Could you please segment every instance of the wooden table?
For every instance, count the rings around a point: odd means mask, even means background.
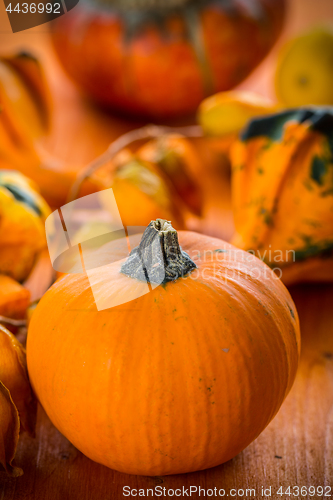
[[[260,436],[250,446],[231,461],[213,469],[184,475],[161,477],[143,477],[121,474],[91,461],[74,448],[53,426],[41,408],[39,410],[36,440],[22,435],[17,452],[16,462],[24,471],[24,475],[15,480],[0,472],[0,500],[106,500],[123,498],[123,487],[128,486],[135,489],[159,486],[173,489],[192,486],[221,489],[234,498],[242,498],[242,491],[235,495],[231,489],[256,489],[256,498],[264,498],[260,489],[272,487],[272,499],[291,497],[277,494],[278,488],[283,485],[283,492],[289,486],[332,486],[330,493],[333,498],[333,285],[305,285],[294,287],[291,291],[300,315],[302,334],[302,356],[295,384],[277,416]],[[0,50],[22,47],[34,49],[44,61],[56,101],[53,131],[45,146],[55,155],[65,161],[82,165],[100,154],[115,137],[140,124],[105,114],[80,97],[59,67],[52,52],[44,28],[9,36],[2,4],[0,10]],[[202,176],[206,198],[204,223],[206,232],[228,238],[232,231],[232,223],[227,171],[218,173],[213,167],[209,175]],[[292,8],[299,13],[287,26],[287,32],[292,30],[293,22],[298,28],[309,24],[309,20],[333,14],[331,0],[292,0]],[[268,94],[267,75],[267,68],[248,82]],[[292,495],[291,498],[321,498],[321,495],[308,496]],[[191,498],[200,498],[194,492]]]

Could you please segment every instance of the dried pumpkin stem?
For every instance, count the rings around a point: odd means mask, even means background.
[[[201,127],[196,125],[176,128],[172,127],[159,126],[151,124],[131,131],[124,134],[114,141],[102,155],[90,163],[77,177],[71,188],[68,197],[68,203],[78,198],[82,183],[86,180],[96,171],[104,165],[112,160],[120,151],[136,141],[160,137],[169,134],[181,134],[187,137],[203,137],[203,132]]]
[[[139,246],[133,249],[128,258],[121,268],[121,272],[132,278],[153,283],[161,284],[175,280],[188,274],[197,267],[186,252],[182,250],[179,244],[177,231],[172,227],[171,222],[161,219],[157,219],[148,225],[141,239]]]

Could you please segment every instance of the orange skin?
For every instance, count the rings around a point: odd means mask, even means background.
[[[233,4],[231,13],[219,5],[208,3],[203,10],[198,9],[198,27],[192,19],[188,21],[203,41],[205,57],[202,63],[189,39],[185,18],[181,16],[165,17],[164,31],[147,21],[143,28],[137,31],[131,39],[126,39],[126,24],[115,11],[103,10],[94,4],[87,8],[82,4],[55,22],[52,34],[55,49],[64,67],[76,83],[89,95],[102,104],[126,113],[143,115],[157,119],[193,113],[205,96],[216,92],[231,89],[242,81],[258,65],[274,44],[282,28],[285,6],[285,0],[260,0],[251,2],[259,4],[262,16],[258,18],[249,10]]]
[[[297,312],[288,291],[267,266],[257,259],[220,240],[189,232],[179,232],[179,241],[183,249],[196,261],[198,268],[187,277],[159,286],[149,293],[127,303],[98,312],[86,275],[68,275],[56,282],[39,303],[30,323],[27,344],[27,356],[30,379],[40,401],[54,425],[80,450],[90,458],[111,468],[128,473],[154,476],[188,472],[215,466],[232,458],[260,434],[277,412],[293,383],[299,358],[300,336]],[[128,297],[129,292],[148,285],[118,272],[122,261],[111,264],[107,272],[101,268],[95,273],[103,297]]]

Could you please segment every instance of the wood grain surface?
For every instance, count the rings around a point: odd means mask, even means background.
[[[295,384],[277,416],[260,436],[250,446],[231,461],[213,469],[183,475],[163,477],[143,477],[121,474],[91,461],[74,448],[52,425],[43,410],[39,408],[36,439],[21,435],[15,463],[24,469],[24,475],[16,479],[9,478],[0,472],[0,500],[107,500],[124,498],[123,487],[150,489],[159,486],[168,489],[196,487],[224,489],[230,498],[245,498],[241,492],[234,494],[231,489],[256,489],[255,498],[263,498],[262,489],[272,487],[271,498],[331,498],[320,495],[277,495],[278,488],[283,485],[283,492],[289,486],[332,486],[327,492],[333,496],[333,285],[303,285],[290,289],[300,315],[302,335],[302,349],[301,360]],[[59,67],[51,48],[45,28],[38,28],[14,35],[10,34],[2,3],[0,9],[0,52],[22,48],[35,50],[44,62],[56,102],[52,132],[44,145],[49,152],[63,161],[83,165],[104,151],[109,143],[120,134],[142,124],[108,115],[81,97]],[[219,167],[211,160],[209,151],[199,145],[203,161],[198,177],[205,191],[205,212],[203,221],[193,220],[190,225],[195,229],[226,238],[233,232],[227,169]],[[287,34],[303,28],[318,20],[333,19],[333,0],[290,0],[290,15],[286,30]],[[269,94],[271,84],[269,77],[273,54],[244,85]],[[203,498],[197,493],[192,493],[192,498]]]

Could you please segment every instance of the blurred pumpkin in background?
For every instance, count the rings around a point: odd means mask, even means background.
[[[333,105],[333,29],[328,27],[322,27],[314,29],[291,40],[283,47],[280,53],[276,70],[275,81],[276,94],[280,102],[289,107],[308,105]]]
[[[173,117],[194,112],[204,97],[218,91],[231,89],[245,79],[261,61],[276,41],[282,27],[285,10],[285,0],[207,0],[113,0],[82,1],[71,12],[55,21],[52,32],[55,49],[65,69],[82,90],[102,104],[123,112],[159,118]]]
[[[235,225],[237,233],[232,243],[243,249],[253,252],[271,266],[282,269],[282,280],[287,284],[299,281],[333,281],[333,115],[332,108],[313,107],[290,110],[252,120],[231,149],[232,175],[232,197]]]

